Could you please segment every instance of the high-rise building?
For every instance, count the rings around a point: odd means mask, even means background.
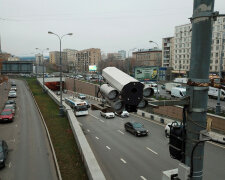
[[[35,60],[36,64],[40,66],[41,65],[43,64],[43,55],[39,53],[35,55]]]
[[[177,26],[175,27],[174,46],[174,58],[172,64],[173,70],[174,68],[174,73],[184,74],[189,71],[190,67],[191,49],[191,44],[192,34],[191,27],[192,29],[192,24],[184,24],[186,25]],[[216,19],[218,20],[213,22],[213,31],[212,40],[211,53],[210,68],[210,72],[213,72],[218,73],[219,71],[220,59],[222,54],[221,52],[225,53],[225,38],[223,38],[223,34],[225,33],[225,18],[223,17],[219,17]],[[223,56],[223,67],[222,69],[224,72],[225,68],[225,56]]]
[[[137,65],[140,66],[157,66],[161,67],[162,63],[162,50],[156,48],[154,49],[140,49],[137,51],[132,53],[132,55],[135,60]]]
[[[75,63],[76,59],[76,55],[78,51],[79,50],[71,49],[65,49],[62,51],[67,53],[67,60],[69,64],[74,63]]]
[[[118,53],[123,61],[124,60],[126,59],[126,51],[125,50],[121,50],[119,51],[118,52]]]
[[[110,60],[122,60],[122,58],[121,54],[117,53],[107,53],[107,59]]]
[[[50,53],[49,51],[49,56],[50,64],[52,64],[59,65],[60,63],[60,52],[58,51],[51,51]],[[62,65],[67,65],[67,53],[62,51],[61,54],[62,61]]]
[[[174,54],[174,37],[166,37],[168,38],[163,38],[162,41],[162,67],[172,67],[173,58]]]
[[[78,51],[76,55],[76,59],[75,66],[76,72],[82,72],[82,73],[90,71],[89,70],[89,65],[96,65],[96,67],[101,60],[101,50],[97,48],[89,48],[91,49],[87,49],[79,51]]]

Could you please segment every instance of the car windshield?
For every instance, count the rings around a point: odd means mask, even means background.
[[[5,111],[0,114],[2,115],[10,115],[11,113],[11,111]]]
[[[142,128],[144,126],[142,124],[138,123],[134,123],[133,126],[135,128]]]
[[[7,106],[3,109],[13,109],[13,107],[11,106]]]
[[[0,152],[3,152],[3,149],[1,145],[0,148]]]

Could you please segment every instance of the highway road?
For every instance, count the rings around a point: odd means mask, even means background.
[[[164,126],[153,121],[147,120],[132,114],[129,118],[124,118],[117,117],[113,119],[106,119],[100,116],[99,111],[95,111],[89,110],[89,115],[80,117],[77,118],[94,153],[107,179],[112,180],[119,180],[123,179],[136,180],[138,179],[143,180],[157,180],[161,179],[162,171],[177,168],[178,164],[178,161],[170,158],[168,147],[168,140],[164,135]],[[220,147],[207,143],[205,147],[204,172],[204,180],[210,180],[215,179],[220,180],[224,180],[225,174],[224,168],[225,166],[225,146]],[[124,130],[124,123],[128,121],[142,122],[150,132],[149,136],[143,137],[136,137]],[[92,103],[94,101],[88,100]]]
[[[15,119],[13,123],[4,124],[0,124],[0,138],[6,140],[10,150],[8,158],[6,162],[6,167],[0,170],[0,179],[3,180],[41,180],[53,180],[57,179],[57,177],[52,155],[45,130],[43,125],[41,121],[41,118],[30,93],[26,87],[24,82],[19,80],[15,80],[17,85],[17,107]]]
[[[215,108],[217,103],[217,99],[208,98],[208,108]],[[165,90],[161,88],[161,85],[159,85],[159,91],[160,95],[161,95],[165,97],[171,98],[171,95],[165,91]],[[221,110],[225,111],[225,101],[220,100],[222,101],[220,101],[221,106]],[[173,97],[172,99],[174,99]]]

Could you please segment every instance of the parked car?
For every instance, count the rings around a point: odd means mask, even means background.
[[[161,89],[165,89],[165,85],[163,84],[161,87]]]
[[[125,130],[135,135],[136,136],[147,136],[148,134],[148,130],[145,129],[143,124],[136,122],[128,122],[124,124],[124,126]]]
[[[9,91],[8,97],[11,98],[16,98],[17,96],[16,91]]]
[[[110,118],[114,118],[115,116],[116,115],[112,112],[104,112],[100,111],[100,114],[101,116],[106,118],[106,119]]]
[[[8,152],[8,147],[7,143],[3,140],[0,140],[0,168],[4,168],[5,166],[5,162],[7,158]]]
[[[10,100],[6,100],[8,101],[4,104],[6,105],[8,104],[12,104],[16,105],[16,101],[12,99]]]
[[[17,87],[16,86],[12,86],[10,90],[11,91],[17,91]]]
[[[157,87],[157,84],[154,82],[149,81],[145,82],[145,84],[150,86],[151,87]]]
[[[0,114],[0,122],[1,122],[11,121],[12,123],[14,116],[11,110],[5,110],[7,111],[2,110],[4,111]]]
[[[154,94],[159,94],[160,92],[159,87],[157,90],[157,87],[152,87],[153,91],[154,89]]]
[[[86,95],[82,94],[78,94],[78,98],[81,99],[86,99]]]
[[[6,105],[4,108],[4,110],[11,110],[14,116],[15,114],[15,107],[12,105]]]
[[[175,121],[168,123],[165,128],[165,136],[168,137],[169,137],[170,133],[170,129],[172,125],[172,127],[177,127],[181,125],[182,124],[178,121]]]
[[[122,118],[129,117],[129,113],[126,111],[122,111],[122,113],[119,113],[115,112],[115,115],[122,117]]]

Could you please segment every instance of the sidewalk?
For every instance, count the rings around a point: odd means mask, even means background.
[[[8,94],[10,87],[10,83],[7,83],[6,87],[3,82],[2,84],[1,82],[0,87],[0,112],[4,107],[5,102],[8,100]]]

